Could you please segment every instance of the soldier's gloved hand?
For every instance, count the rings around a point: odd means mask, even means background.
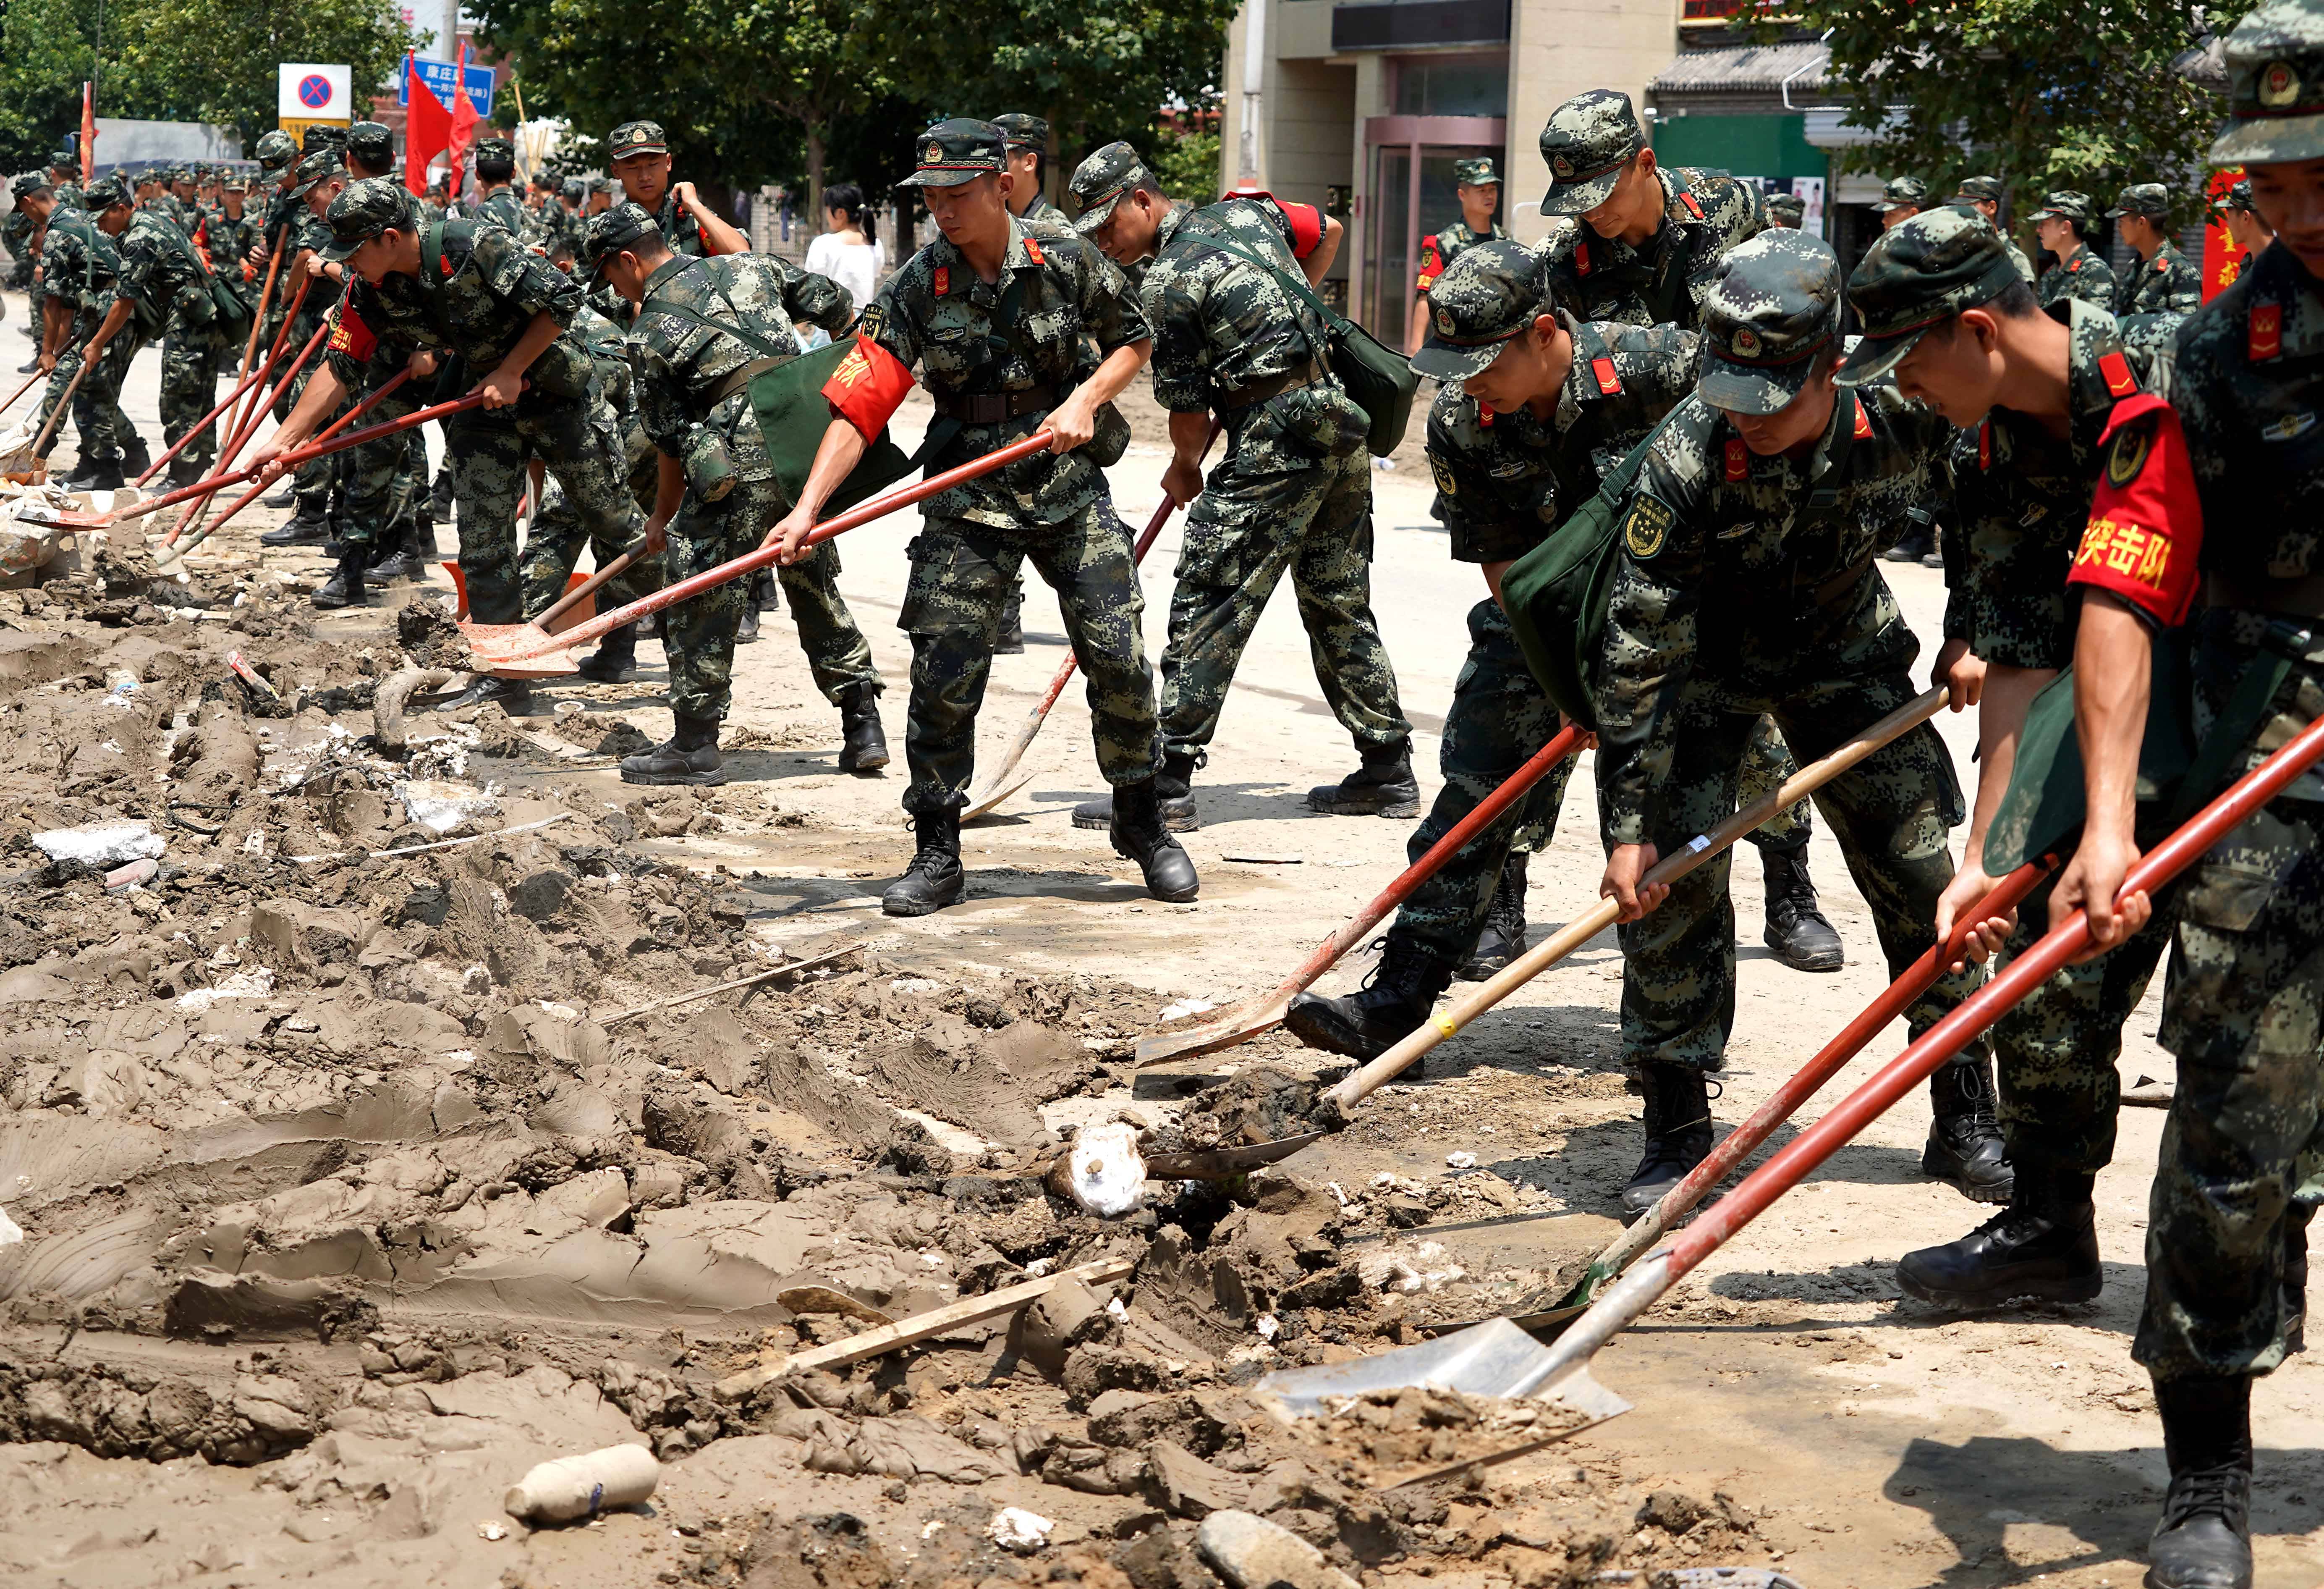
[[[788,514],[771,528],[762,539],[761,547],[779,547],[779,561],[787,566],[798,561],[813,549],[802,550],[800,542],[815,526],[814,518],[802,508],[795,507]]]
[[[1977,864],[1966,862],[1940,896],[1934,921],[1935,933],[1941,944],[1950,941],[1957,923],[1966,916],[1973,922],[1962,942],[1962,956],[1947,965],[1948,972],[1959,975],[1969,964],[1978,964],[1999,953],[2018,919],[2015,909],[2000,916],[1977,912],[1978,904],[1996,882]]]
[[[1610,853],[1601,882],[1600,897],[1611,899],[1618,905],[1618,921],[1634,921],[1660,906],[1670,893],[1667,882],[1644,882],[1643,878],[1659,859],[1657,848],[1651,843],[1618,845]]]
[[[1052,411],[1045,423],[1053,434],[1049,449],[1054,454],[1064,454],[1089,441],[1094,434],[1096,407],[1078,391]]]
[[[1950,689],[1949,709],[1957,713],[1980,701],[1987,674],[1986,661],[1970,651],[1967,640],[1949,639],[1942,643],[1933,663],[1931,678],[1932,686]]]

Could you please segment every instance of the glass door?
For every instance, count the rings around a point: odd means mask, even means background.
[[[1455,162],[1474,156],[1499,158],[1502,151],[1495,144],[1379,143],[1373,148],[1371,224],[1368,229],[1363,322],[1378,337],[1394,346],[1404,346],[1416,282],[1421,239],[1462,219],[1454,172]],[[1506,226],[1505,213],[1495,216]]]

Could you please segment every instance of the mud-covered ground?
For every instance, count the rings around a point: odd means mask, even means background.
[[[1618,958],[1603,939],[1352,1113],[1347,1131],[1222,1193],[1157,1181],[1138,1214],[1109,1223],[1079,1212],[1047,1172],[1077,1126],[1124,1119],[1169,1137],[1192,1104],[1339,1074],[1276,1033],[1231,1052],[1137,1072],[1130,1046],[1164,1016],[1268,986],[1398,869],[1406,824],[1307,816],[1299,796],[1352,764],[1280,600],[1254,643],[1204,785],[1200,902],[1161,906],[1064,808],[1095,790],[1078,689],[1035,746],[1036,781],[969,836],[970,901],[918,923],[881,919],[876,892],[901,864],[901,524],[850,538],[843,584],[890,680],[891,777],[836,776],[837,728],[778,613],[739,665],[731,784],[699,795],[622,786],[613,759],[669,732],[657,644],[634,684],[541,686],[535,716],[407,715],[401,747],[377,735],[376,687],[410,665],[447,661],[442,577],[360,612],[318,615],[302,596],[327,570],[313,549],[263,550],[254,513],[165,579],[130,538],[0,607],[0,1205],[23,1238],[0,1247],[0,1576],[24,1584],[847,1584],[1044,1582],[1204,1589],[1260,1571],[1259,1517],[1314,1547],[1289,1582],[1552,1586],[1653,1566],[1781,1566],[1808,1585],[2135,1582],[2162,1474],[2150,1394],[2126,1355],[2157,1113],[2131,1111],[2100,1200],[2110,1287],[2089,1309],[1952,1319],[1900,1301],[1888,1272],[1898,1252],[1966,1231],[1982,1213],[1916,1176],[1921,1104],[1878,1125],[1600,1358],[1597,1375],[1637,1410],[1472,1474],[1399,1489],[1398,1480],[1542,1440],[1554,1411],[1414,1395],[1287,1426],[1253,1393],[1268,1371],[1343,1360],[1554,1299],[1606,1239],[1637,1130],[1616,1052]],[[1840,977],[1798,977],[1758,952],[1756,865],[1738,866],[1743,999],[1720,1118],[1736,1121],[1880,986],[1867,914],[1824,838],[1817,869],[1853,960]],[[1425,530],[1425,474],[1379,475],[1383,620],[1418,734],[1425,788],[1476,583]],[[2300,1359],[2261,1390],[2261,1583],[2307,1589],[2324,1570],[2315,1376]],[[537,1530],[502,1511],[502,1492],[538,1460],[641,1443],[664,1459],[650,1504]],[[788,1358],[909,1315],[1092,1263],[1121,1274],[859,1364],[783,1372]],[[1592,896],[1598,858],[1584,776],[1532,873],[1536,933]],[[982,743],[1001,744],[1064,654],[1047,596],[1028,598],[1028,654],[997,662]],[[116,877],[49,857],[33,836],[112,821],[144,824],[161,853]],[[1115,474],[1124,515],[1143,519],[1161,458],[1142,442]],[[1158,651],[1173,533],[1148,569],[1149,645]],[[2169,1078],[2148,1008],[2124,1070]],[[749,989],[639,1014],[659,1000],[795,964]],[[1916,619],[1933,614],[1933,573],[1891,572]],[[130,408],[153,433],[150,356],[133,376]]]

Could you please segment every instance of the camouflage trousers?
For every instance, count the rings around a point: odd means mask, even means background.
[[[910,548],[911,571],[898,625],[911,636],[914,655],[906,744],[910,778],[902,804],[911,814],[964,805],[974,766],[974,725],[987,683],[1001,614],[1023,563],[1029,561],[1058,596],[1065,630],[1084,678],[1099,771],[1111,786],[1135,782],[1152,775],[1158,756],[1152,671],[1143,650],[1143,601],[1128,534],[1103,494],[1060,522],[1001,529],[964,520],[928,517]]]
[[[2178,1076],[2152,1189],[2145,1254],[2148,1285],[2133,1353],[2158,1380],[2265,1373],[2283,1359],[2287,1317],[2302,1301],[2307,1223],[2324,1188],[2324,780],[2312,771],[2218,844],[2185,875],[2171,902],[2174,940],[2159,1040],[2178,1058]],[[2324,649],[2310,642],[2307,658],[2282,684],[2230,773],[2237,776],[2324,712]],[[2204,698],[2216,709],[2255,657],[2264,622],[2255,614],[2208,612],[2195,673]]]
[[[327,454],[300,466],[291,476],[298,514],[320,516],[327,512],[331,490],[338,476],[338,454]],[[322,356],[320,349],[300,367],[273,404],[272,412],[278,423],[287,419],[302,395]],[[319,318],[303,309],[290,329],[284,354],[285,364],[297,358],[320,323]],[[318,430],[343,411],[345,406],[324,417]]]
[[[1407,841],[1407,860],[1415,863],[1532,757],[1561,727],[1560,716],[1528,669],[1501,606],[1489,596],[1467,614],[1471,644],[1442,731],[1439,763],[1443,782],[1429,812]],[[1474,948],[1508,856],[1514,849],[1545,847],[1554,829],[1575,760],[1569,756],[1549,770],[1531,790],[1462,847],[1406,900],[1389,933],[1390,940],[1408,944],[1450,970],[1465,960]]]
[[[110,338],[72,398],[71,416],[78,432],[78,455],[81,462],[118,462],[138,433],[120,405],[120,393],[134,356],[142,346],[133,328],[124,327]],[[76,322],[48,382],[40,411],[40,423],[44,426],[81,366],[82,350],[98,325],[98,317],[84,315]],[[51,433],[49,447],[52,449],[57,438]]]
[[[528,484],[527,458],[537,456],[562,487],[585,533],[602,542],[625,548],[642,532],[642,518],[625,489],[622,457],[603,402],[530,393],[512,407],[472,410],[454,416],[446,423],[447,449],[453,468],[460,562],[473,618],[482,624],[513,624],[524,616],[514,517]]]
[[[627,545],[595,544],[559,485],[552,476],[543,482],[542,498],[527,528],[520,564],[525,612],[537,615],[562,596],[586,547],[591,549],[596,568],[603,568],[630,549]],[[639,428],[632,424],[622,431],[626,490],[643,513],[650,514],[657,494],[659,453]],[[627,604],[660,588],[664,579],[659,560],[643,558],[604,586],[593,599],[599,613]],[[428,489],[423,461],[415,486],[422,494]]]
[[[382,544],[395,531],[415,524],[424,486],[427,448],[419,426],[335,455],[345,509],[337,532],[348,548],[372,548]],[[365,411],[356,424],[361,429],[402,418],[428,403],[426,388],[414,393],[409,382]],[[375,361],[365,372],[366,393],[392,378],[402,365],[399,359]]]
[[[1773,717],[1764,715],[1757,720],[1746,746],[1738,790],[1738,806],[1747,806],[1780,789],[1783,782],[1796,773],[1798,766]],[[1775,817],[1752,832],[1748,841],[1763,851],[1792,852],[1809,843],[1813,833],[1810,802],[1803,799],[1779,811]]]
[[[1949,754],[1934,729],[1923,723],[1823,785],[1815,797],[1869,906],[1892,975],[1900,975],[1932,942],[1936,901],[1953,874],[1947,832],[1961,813]],[[1671,766],[1650,797],[1647,836],[1664,857],[1674,855],[1737,810],[1740,764],[1763,712],[1802,755],[1818,759],[1917,695],[1908,673],[1897,665],[1804,682],[1776,697],[1729,688],[1698,675],[1679,690]],[[1625,960],[1621,1024],[1626,1062],[1656,1061],[1720,1069],[1735,1012],[1733,913],[1729,896],[1729,856],[1722,851],[1675,882],[1662,907],[1618,930]],[[1910,1030],[1917,1035],[1950,1010],[1982,980],[1981,967],[1941,978],[1906,1011]]]
[[[2119,1058],[2123,1027],[2138,1005],[2168,941],[2166,927],[2159,923],[2098,960],[2062,968],[2001,1016],[1991,1031],[1998,1083],[1997,1114],[2013,1166],[2046,1165],[2066,1173],[2094,1175],[2112,1160],[2120,1097]],[[2028,898],[1997,971],[2029,947],[2047,928],[2051,889],[2047,884]]]
[[[1275,587],[1288,571],[1324,699],[1361,751],[1387,751],[1407,743],[1412,729],[1399,710],[1395,673],[1370,606],[1370,568],[1372,550],[1370,464],[1360,448],[1351,457],[1291,471],[1256,473],[1239,468],[1240,452],[1229,454],[1190,508],[1169,610],[1167,642],[1162,659],[1161,724],[1167,748],[1191,751],[1206,745],[1214,735],[1240,659]]]
[[[735,578],[662,612],[662,635],[670,681],[669,693],[674,711],[692,717],[722,719],[728,714],[736,638],[753,581]],[[881,684],[867,642],[836,588],[840,558],[835,542],[816,546],[801,563],[779,570],[779,580],[788,596],[801,649],[807,657],[817,688],[835,704],[841,691],[856,683]],[[705,503],[690,493],[668,527],[663,571],[673,581],[693,577],[756,549],[765,532],[788,511],[788,503],[772,480],[744,480],[719,503]]]
[[[219,367],[226,350],[215,328],[210,324],[195,324],[174,313],[163,338],[159,409],[165,445],[173,445],[217,404]],[[178,454],[180,461],[208,467],[217,453],[217,424],[213,420]]]

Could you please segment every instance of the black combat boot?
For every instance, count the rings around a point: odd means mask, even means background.
[[[318,609],[331,610],[368,605],[370,599],[366,580],[367,549],[357,548],[342,556],[333,575],[310,598]]]
[[[424,577],[424,570],[411,552],[408,528],[391,528],[381,544],[371,550],[369,577],[376,584],[384,585],[397,579],[417,579]]]
[[[293,506],[297,499],[295,480],[286,478],[283,485],[275,492],[261,499],[259,505],[271,510],[279,510]]]
[[[1915,517],[1908,521],[1908,527],[1897,541],[1879,554],[1884,560],[1899,563],[1919,562],[1935,550],[1935,539],[1932,527],[1926,520]]]
[[[85,460],[61,483],[67,491],[88,492],[121,489],[126,483],[122,458]]]
[[[532,716],[530,685],[521,679],[507,679],[479,673],[464,690],[433,708],[438,714],[451,715],[470,707],[490,704],[499,704],[509,717]]]
[[[866,679],[844,688],[839,703],[844,740],[838,761],[839,771],[859,776],[875,774],[890,763],[890,756],[878,712],[878,685]]]
[[[730,778],[718,747],[719,719],[697,718],[680,714],[676,716],[674,737],[650,751],[622,759],[619,770],[620,779],[626,783],[653,786],[681,785],[705,787],[723,784]]]
[[[2103,1284],[2091,1194],[2095,1178],[2036,1163],[2015,1165],[2013,1195],[2008,1207],[1959,1241],[1908,1252],[1898,1263],[1897,1282],[1906,1293],[1922,1300],[1964,1308],[1985,1307],[2025,1296],[2052,1302],[2085,1302],[2098,1297]]]
[[[1419,790],[1411,765],[1408,740],[1388,749],[1361,751],[1361,767],[1337,785],[1312,788],[1307,799],[1311,809],[1333,814],[1371,815],[1388,818],[1407,818],[1419,815]]]
[[[611,631],[602,637],[595,651],[579,663],[576,671],[580,678],[594,683],[616,684],[627,681],[635,675],[636,625],[632,624]]]
[[[455,503],[454,484],[448,467],[440,467],[431,484],[429,497],[429,506],[433,515],[438,521],[447,521],[453,516]]]
[[[882,899],[882,913],[891,916],[914,917],[926,915],[963,900],[965,891],[965,876],[961,859],[960,807],[949,805],[938,810],[914,814],[912,820],[917,849],[904,873],[886,890]]]
[[[142,437],[133,433],[124,443],[120,466],[124,472],[132,477],[144,474],[152,467],[152,459],[148,447]]]
[[[2249,1423],[2249,1378],[2235,1376],[2155,1381],[2171,1477],[2163,1515],[2150,1543],[2150,1567],[2144,1581],[2149,1589],[2250,1589],[2254,1576],[2247,1517],[2254,1462]]]
[[[1706,1072],[1690,1065],[1643,1060],[1639,1065],[1639,1085],[1644,1095],[1645,1149],[1639,1164],[1619,1196],[1622,1207],[1631,1215],[1644,1214],[1707,1156],[1713,1140],[1710,1104],[1710,1081]]]
[[[759,640],[761,630],[761,607],[754,588],[746,594],[743,608],[739,620],[735,642],[738,646],[754,643]]]
[[[993,651],[995,654],[1022,654],[1025,651],[1021,621],[1022,587],[1021,581],[1012,587],[1000,621]]]
[[[204,478],[210,467],[208,463],[191,459],[181,456],[171,460],[168,467],[166,478],[171,488],[175,489],[192,485]]]
[[[1455,974],[1460,979],[1475,982],[1487,981],[1524,952],[1527,946],[1526,914],[1526,876],[1529,857],[1526,853],[1512,851],[1506,859],[1474,950]]]
[[[1333,998],[1301,993],[1293,999],[1283,1023],[1303,1044],[1367,1062],[1379,1057],[1426,1021],[1435,1001],[1450,984],[1452,971],[1392,932],[1386,938],[1380,960],[1356,994]],[[1425,1059],[1403,1073],[1406,1079],[1418,1080],[1425,1073]]]
[[[1200,826],[1191,782],[1194,772],[1207,762],[1206,750],[1166,749],[1155,781],[1159,808],[1166,827],[1174,832],[1192,831]],[[1070,819],[1074,827],[1094,830],[1111,829],[1113,806],[1111,795],[1074,806]]]
[[[327,514],[321,510],[302,506],[291,519],[277,529],[262,533],[259,539],[262,545],[277,547],[295,545],[325,543],[331,538],[331,526]]]
[[[1795,970],[1809,972],[1837,972],[1844,967],[1844,947],[1838,933],[1820,909],[1817,895],[1809,873],[1807,844],[1803,842],[1788,850],[1759,845],[1765,882],[1765,923],[1763,939],[1782,963]]]
[[[1923,1169],[1929,1177],[1953,1185],[1973,1202],[2007,1204],[2013,1196],[2014,1176],[1994,1109],[1995,1087],[1987,1058],[1960,1055],[1935,1072],[1929,1080],[1933,1120],[1923,1154]]]
[[[1150,777],[1137,782],[1115,787],[1110,836],[1116,854],[1139,862],[1150,896],[1169,902],[1186,902],[1197,898],[1199,881],[1192,861],[1176,840],[1171,837],[1159,810],[1156,778]]]

